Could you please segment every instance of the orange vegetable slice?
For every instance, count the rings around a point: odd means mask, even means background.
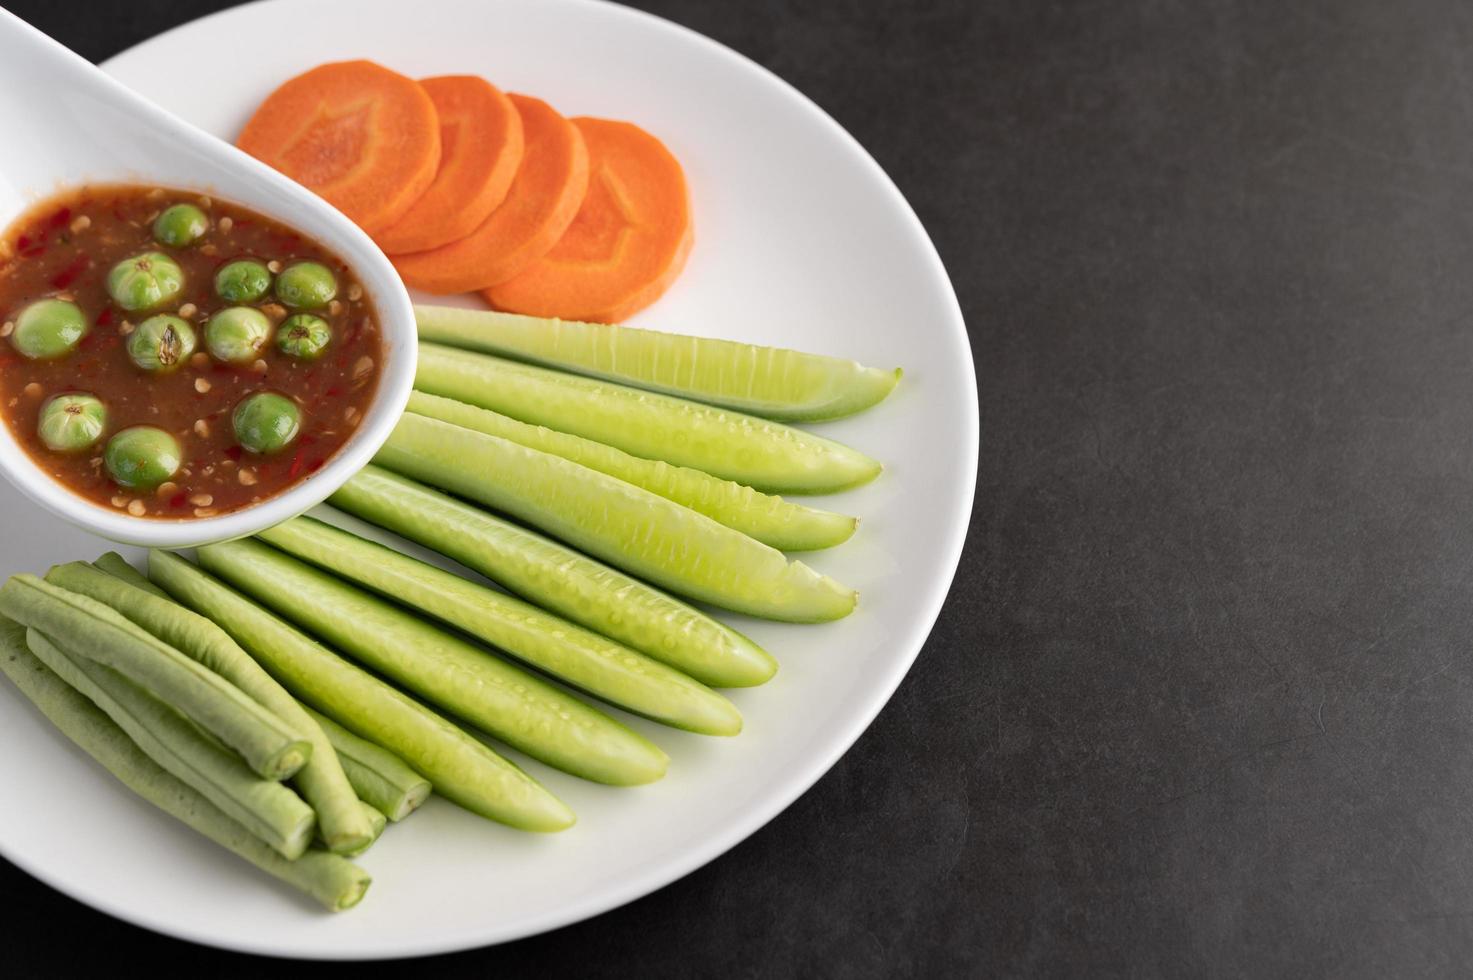
[[[407,285],[435,293],[453,293],[475,290],[510,279],[556,245],[578,211],[588,185],[588,156],[580,130],[541,100],[513,93],[509,97],[521,117],[524,139],[523,160],[504,202],[468,236],[435,249],[390,257]]]
[[[576,217],[556,246],[514,278],[484,290],[483,295],[497,309],[536,316],[599,322],[619,322],[661,297],[683,268],[693,242],[691,211],[685,178],[679,162],[658,139],[632,123],[582,117],[572,120],[584,137],[590,157],[589,190]]]
[[[413,80],[368,60],[323,64],[287,81],[266,98],[236,140],[240,148],[311,189],[369,232],[387,227],[402,216],[433,182],[440,157],[440,130],[432,98]]]
[[[441,76],[421,80],[420,84],[432,100],[439,120],[441,152],[439,168],[431,185],[396,222],[373,235],[385,253],[409,253],[435,248],[471,234],[504,200],[524,155],[521,117],[508,97],[484,79],[474,76]]]

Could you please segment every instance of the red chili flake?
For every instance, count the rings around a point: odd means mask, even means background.
[[[50,281],[51,285],[58,289],[64,289],[72,284],[77,278],[90,264],[90,260],[85,256],[79,256],[70,263],[53,277]]]
[[[187,493],[181,490],[169,499],[168,504],[171,508],[180,508],[184,506],[187,501]]]
[[[295,454],[289,467],[287,475],[289,480],[295,480],[300,473],[303,465],[302,455],[303,449],[299,448]]]
[[[320,458],[315,460],[308,465],[308,473],[313,473],[320,469],[325,461],[326,460]]]
[[[16,239],[16,246],[17,250],[23,251],[29,247],[32,243],[30,236],[23,234]]]
[[[306,447],[313,445],[317,442],[317,437],[310,434],[305,434],[300,437],[299,442],[301,446]]]
[[[49,228],[56,229],[64,226],[68,224],[71,218],[72,213],[70,207],[62,207],[48,218],[46,223]]]
[[[325,392],[326,396],[331,397],[337,397],[341,395],[341,390],[338,386],[334,385],[327,388]]]
[[[102,313],[97,318],[96,322],[98,326],[109,326],[113,321],[114,316],[112,308],[109,307],[104,309]]]
[[[224,451],[226,456],[234,461],[239,461],[243,453],[243,449],[238,445],[234,445],[227,447]]]

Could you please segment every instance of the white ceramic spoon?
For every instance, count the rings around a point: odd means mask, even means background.
[[[134,518],[71,493],[34,464],[4,424],[0,424],[0,471],[33,501],[55,514],[112,540],[145,546],[180,547],[247,535],[303,512],[333,492],[371,458],[389,434],[407,402],[415,369],[416,335],[410,299],[393,268],[367,235],[322,199],[230,145],[157,107],[7,11],[0,10],[0,107],[0,132],[5,133],[5,149],[0,158],[0,228],[6,227],[33,204],[58,191],[86,183],[134,183],[192,190],[240,204],[294,227],[343,259],[357,276],[377,310],[387,350],[379,390],[356,435],[317,473],[286,491],[246,509],[211,518],[170,521]],[[207,65],[160,65],[160,71],[179,73],[179,84],[188,85],[188,73]]]

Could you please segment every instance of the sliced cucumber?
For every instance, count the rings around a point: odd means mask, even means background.
[[[871,368],[850,360],[752,344],[611,325],[537,318],[524,315],[420,305],[416,310],[420,339],[506,356],[691,399],[781,421],[819,421],[839,418],[868,409],[885,398],[900,379],[902,371]]]
[[[408,408],[412,412],[492,435],[579,463],[672,500],[775,548],[787,551],[817,550],[838,545],[852,536],[857,524],[856,518],[798,505],[698,470],[633,456],[613,447],[578,436],[523,422],[490,410],[415,390],[411,395]]]
[[[540,761],[583,778],[614,785],[641,785],[663,777],[669,760],[665,753],[638,733],[547,682],[322,571],[256,541],[244,539],[198,548],[199,564],[381,674]]]
[[[699,681],[718,687],[742,687],[763,684],[777,671],[776,660],[748,638],[673,597],[563,545],[372,464],[354,476],[328,500],[334,506],[461,562],[528,600],[687,673]]]
[[[601,635],[546,612],[522,600],[485,587],[312,518],[301,517],[259,533],[257,537],[290,554],[462,630],[566,682],[608,702],[675,727],[710,735],[736,735],[741,729],[741,715],[730,701],[680,672]]]
[[[662,497],[576,463],[490,435],[411,413],[403,416],[374,459],[376,463],[512,515],[616,566],[678,593],[739,612],[788,622],[822,622],[841,618],[853,610],[857,594],[841,584],[755,540]]]
[[[687,466],[770,493],[828,493],[860,485],[873,479],[882,469],[879,463],[847,446],[778,423],[666,395],[430,343],[420,343],[415,388],[496,411],[523,421],[578,435],[616,447],[635,456]]]
[[[182,604],[215,621],[296,696],[358,735],[395,753],[432,782],[435,792],[479,815],[528,831],[555,832],[574,825],[574,813],[527,773],[448,720],[321,645],[187,561],[171,553],[155,550],[149,553],[149,578]]]

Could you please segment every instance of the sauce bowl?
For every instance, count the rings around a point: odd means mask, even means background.
[[[0,129],[7,133],[7,151],[0,165],[0,228],[7,227],[37,202],[63,190],[87,184],[140,184],[194,192],[253,209],[314,239],[349,264],[377,312],[385,349],[378,390],[354,436],[314,474],[263,501],[223,515],[175,520],[137,517],[92,502],[68,489],[38,466],[16,441],[7,424],[0,424],[0,473],[43,509],[112,541],[151,547],[187,547],[249,535],[302,513],[328,497],[373,457],[394,427],[407,402],[415,372],[417,341],[411,300],[393,267],[367,235],[323,199],[225,142],[181,120],[139,96],[80,57],[4,10],[0,10],[0,91],[11,93],[0,102]]]

